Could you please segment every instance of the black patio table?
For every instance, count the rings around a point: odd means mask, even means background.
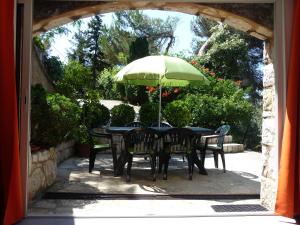
[[[107,133],[118,134],[122,134],[131,130],[136,129],[138,128],[136,127],[120,127],[110,126],[112,127],[107,127],[106,130]],[[186,127],[194,132],[198,135],[207,135],[212,134],[215,132],[212,130],[207,128],[197,127]],[[149,127],[151,128],[157,131],[157,132],[162,134],[167,131],[175,127]]]
[[[136,129],[138,128],[134,127],[116,127],[113,126],[105,128],[107,133],[116,134],[123,134],[131,130]],[[123,174],[123,169],[126,163],[123,154],[121,153],[117,161],[116,171],[114,171],[116,177]],[[210,129],[206,128],[198,127],[185,127],[193,131],[195,134],[200,136],[205,135],[209,135],[214,133],[214,131]],[[193,155],[194,160],[194,164],[198,167],[199,171],[200,174],[207,175],[207,173],[199,158],[196,153],[195,151]],[[149,127],[157,131],[158,135],[162,135],[166,132],[175,127]]]

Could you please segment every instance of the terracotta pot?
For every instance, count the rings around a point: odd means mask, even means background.
[[[76,153],[77,156],[87,158],[89,157],[90,150],[90,146],[87,144],[76,143],[75,147]]]

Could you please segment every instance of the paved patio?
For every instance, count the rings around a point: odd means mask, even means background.
[[[142,194],[145,196],[159,196],[163,197],[162,199],[149,200],[149,199],[132,200],[116,199],[81,199],[76,200],[60,199],[37,199],[31,203],[28,211],[29,215],[40,216],[77,216],[81,217],[106,216],[110,217],[151,216],[187,216],[222,215],[225,213],[215,212],[211,206],[218,205],[240,205],[247,204],[254,205],[259,205],[261,201],[257,198],[249,199],[209,199],[205,200],[201,199],[187,199],[177,198],[176,195],[190,195],[193,197],[200,195],[239,195],[259,195],[260,189],[261,154],[256,152],[245,152],[241,153],[226,154],[227,172],[223,174],[222,169],[215,169],[213,166],[213,157],[208,155],[205,166],[209,175],[201,175],[195,172],[192,181],[187,179],[187,162],[183,162],[181,157],[173,158],[170,164],[168,180],[166,181],[159,176],[156,182],[151,181],[149,162],[142,157],[134,161],[132,172],[132,179],[131,183],[126,183],[125,177],[113,177],[112,172],[112,161],[110,155],[98,155],[96,161],[94,173],[88,174],[88,160],[83,158],[71,158],[62,163],[58,169],[58,176],[56,182],[49,188],[48,192],[70,193],[119,194]],[[252,212],[230,212],[236,215],[248,215]],[[163,200],[165,195],[175,195],[165,198],[169,200]],[[260,214],[270,214],[270,212],[258,212]]]
[[[113,177],[112,160],[110,155],[98,155],[96,160],[94,172],[88,174],[88,159],[82,158],[71,158],[62,163],[58,169],[58,176],[55,183],[50,187],[49,192],[65,192],[88,193],[121,194],[172,195],[204,195],[249,194],[254,195],[260,193],[261,154],[256,152],[248,152],[230,154],[226,154],[227,173],[223,173],[222,169],[215,169],[212,156],[208,154],[205,164],[208,174],[207,176],[198,174],[198,170],[195,170],[192,181],[188,180],[187,175],[187,161],[183,162],[181,157],[172,158],[169,168],[168,180],[163,180],[161,175],[159,175],[157,181],[153,183],[150,173],[150,163],[142,157],[134,160],[132,171],[132,180],[129,184],[125,182],[125,177]]]

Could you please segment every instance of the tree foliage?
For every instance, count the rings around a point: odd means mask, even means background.
[[[85,98],[87,92],[91,89],[92,89],[92,85],[93,79],[92,74],[89,68],[87,68],[80,63],[76,61],[71,61],[65,66],[64,71],[64,75],[62,79],[58,82],[56,86],[58,91],[62,94],[70,98],[75,99],[81,99]]]
[[[246,88],[251,88],[250,94],[253,102],[257,103],[261,100],[262,80],[262,71],[259,69],[262,63],[262,55],[263,43],[259,40],[249,36],[230,27],[227,25],[219,24],[211,29],[212,33],[205,43],[207,47],[202,55],[196,59],[197,63],[206,68],[215,72],[217,77],[225,79],[230,79],[236,81],[241,81],[241,87]]]
[[[109,67],[107,63],[104,59],[104,55],[102,51],[101,46],[99,43],[101,36],[103,36],[103,29],[102,20],[100,15],[95,15],[88,24],[88,28],[86,32],[86,36],[87,40],[86,46],[88,51],[87,54],[88,61],[91,67],[91,69],[93,77],[93,86],[95,89],[96,85],[97,79],[97,74],[103,70],[104,68]]]

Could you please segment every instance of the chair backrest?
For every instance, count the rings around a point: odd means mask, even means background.
[[[226,134],[229,132],[230,128],[230,126],[228,125],[223,125],[219,127],[215,132],[216,134],[220,135],[217,139],[217,146],[222,147],[224,143],[224,139]]]
[[[154,151],[156,151],[155,144],[157,134],[155,130],[150,128],[138,128],[130,130],[123,135],[125,146],[125,150],[130,152],[137,153],[148,153]]]
[[[179,152],[185,152],[191,150],[193,143],[192,144],[194,136],[195,138],[195,133],[191,130],[187,128],[172,128],[165,132],[163,136],[164,144],[167,144],[171,149],[173,145],[174,151]]]
[[[134,121],[136,122],[132,122],[124,125],[126,127],[142,127],[142,123],[140,122]]]
[[[160,125],[160,127],[173,127],[171,125],[165,122],[161,122]],[[158,122],[154,122],[152,123],[151,123],[150,127],[158,127]]]
[[[107,143],[112,144],[112,135],[110,134],[96,131],[94,130],[99,128],[93,128],[88,130],[88,138],[89,144],[92,148],[95,144],[99,143],[103,143],[103,142]]]

